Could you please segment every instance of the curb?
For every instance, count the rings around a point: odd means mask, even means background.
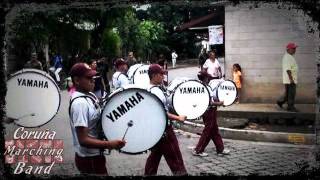
[[[227,128],[221,128],[223,127],[219,128],[220,132],[220,135],[224,138],[228,139],[241,140],[254,141],[265,142],[284,143],[295,144],[314,145],[316,141],[316,135],[314,134],[293,133],[279,132],[262,131],[252,130],[242,130]],[[188,121],[183,122],[185,123],[179,123],[180,126],[177,128],[179,129],[196,134],[202,132],[203,130],[204,125],[202,124],[195,123]]]

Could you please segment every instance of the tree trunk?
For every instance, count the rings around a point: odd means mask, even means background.
[[[48,73],[50,67],[49,52],[49,45],[47,41],[44,47],[45,56],[46,62],[46,69]]]

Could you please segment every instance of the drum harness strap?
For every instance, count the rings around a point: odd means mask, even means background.
[[[117,81],[119,79],[120,75],[123,75],[127,77],[128,78],[127,74],[126,74],[122,72],[121,71],[117,78]]]
[[[95,107],[97,109],[101,108],[100,104],[99,103],[95,101],[94,97],[92,97],[89,95],[81,95],[83,96],[79,96],[72,99],[70,99],[69,104],[69,112],[68,110],[70,119],[72,122],[71,115],[71,106],[74,101],[79,98],[85,98],[88,103],[87,97],[88,98],[91,100]],[[102,125],[101,120],[100,118],[97,124],[98,128],[98,139],[102,139],[100,140],[106,139],[106,138],[103,133],[102,130]],[[104,155],[104,153],[105,149],[100,149],[100,155]],[[89,115],[88,113],[87,116],[89,120]],[[109,152],[110,154],[110,149]],[[87,112],[89,113],[89,111]]]
[[[160,85],[156,85],[149,87],[148,91],[149,90],[150,92],[152,88],[158,88],[163,92],[165,97],[167,98],[166,92],[166,88],[164,86]],[[167,124],[165,129],[167,129],[172,123],[170,119],[168,118]],[[161,138],[165,138],[166,136],[166,132],[165,130]]]

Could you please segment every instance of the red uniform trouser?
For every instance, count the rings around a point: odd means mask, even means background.
[[[95,174],[104,175],[108,175],[108,173],[106,167],[106,161],[105,156],[101,155],[100,156],[86,157],[81,157],[77,155],[77,152],[75,155],[75,163],[77,168],[80,172],[82,174]]]
[[[148,158],[145,167],[145,175],[156,175],[158,168],[162,155],[164,156],[167,163],[169,167],[174,175],[186,175],[187,173],[182,157],[181,153],[179,148],[178,141],[174,133],[172,126],[171,125],[166,128],[164,137],[151,149],[151,153]]]
[[[216,147],[216,151],[218,152],[222,152],[224,148],[224,145],[220,133],[219,135],[219,131],[217,123],[217,112],[216,107],[210,107],[203,115],[203,119],[205,127],[204,128],[198,143],[195,149],[196,152],[199,153],[203,152],[210,140],[214,140],[213,141]]]

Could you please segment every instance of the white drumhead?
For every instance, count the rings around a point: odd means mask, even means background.
[[[135,71],[141,66],[144,64],[135,64],[131,66],[130,67],[127,72],[128,78],[132,81],[133,76]]]
[[[199,117],[205,112],[209,105],[210,99],[209,92],[206,86],[196,80],[189,80],[178,85],[176,89],[174,91],[171,97],[172,99],[172,105],[175,111],[178,115],[186,115],[188,120],[189,119],[195,119]]]
[[[148,74],[149,66],[150,65],[143,65],[139,67],[138,67],[136,71],[134,72],[133,79],[132,83],[142,87],[147,87],[150,83],[150,79]]]
[[[222,82],[221,82],[217,90],[217,96],[219,100],[220,101],[224,101],[224,105],[227,106],[231,105],[235,102],[237,95],[237,89],[235,83],[229,80],[227,80]]]
[[[162,103],[157,97],[146,90],[135,88],[130,88],[118,92],[109,98],[102,113],[102,125],[104,133],[108,140],[122,139],[127,128],[129,129],[124,139],[128,143],[120,150],[126,153],[135,154],[143,152],[153,147],[161,138],[166,128],[167,120],[166,112]],[[133,122],[133,126],[132,126],[128,128],[128,122],[131,120]]]
[[[8,79],[7,84],[6,109],[7,116],[10,118],[19,119],[14,122],[17,124],[24,127],[38,127],[45,124],[51,120],[55,116],[59,109],[61,99],[60,95],[60,91],[58,87],[50,75],[43,71],[32,69],[24,69],[14,74]]]
[[[190,80],[191,80],[191,78],[183,77],[180,77],[173,79],[169,84],[167,89],[169,93],[173,92],[176,87],[183,82]]]
[[[214,92],[218,87],[220,83],[224,81],[224,79],[213,79],[211,80],[210,80],[209,84],[208,84],[211,88]]]

